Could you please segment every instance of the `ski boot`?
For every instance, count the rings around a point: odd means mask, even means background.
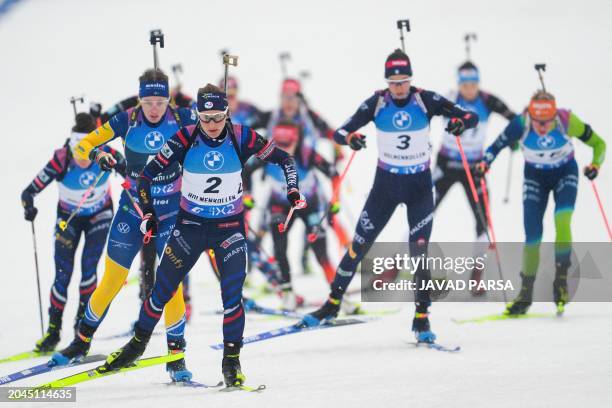
[[[192,373],[188,370],[186,366],[185,359],[181,357],[181,359],[174,361],[166,363],[166,370],[173,382],[189,382],[192,378]],[[168,349],[171,354],[184,352],[186,347],[186,343],[184,339],[179,339],[181,340],[168,341]]]
[[[473,281],[480,283],[482,279],[484,272],[483,268],[475,266],[472,270],[470,280]],[[471,293],[473,297],[478,297],[483,295],[487,292],[486,291],[483,287],[479,287],[479,285],[477,285],[471,289]]]
[[[75,335],[77,335],[79,326],[82,319],[83,319],[85,312],[86,302],[79,302],[78,310],[77,311],[74,322],[74,326],[73,327]]]
[[[556,272],[555,279],[553,283],[553,292],[554,302],[556,306],[556,310],[557,316],[561,316],[564,312],[565,306],[569,301],[569,295],[567,285],[567,272],[569,265],[556,264]]]
[[[281,296],[282,304],[281,309],[287,311],[295,311],[298,305],[297,302],[297,297],[295,293],[290,286],[282,289]]]
[[[37,341],[35,346],[34,351],[39,352],[49,352],[54,351],[56,347],[60,340],[61,322],[62,324],[61,315],[57,318],[52,315],[49,324],[47,331],[41,339]]]
[[[331,320],[337,317],[340,309],[341,300],[330,297],[321,308],[309,314],[305,315],[301,322],[297,325],[303,327],[314,327]]]
[[[68,347],[60,351],[53,354],[51,358],[50,364],[61,366],[70,364],[74,362],[80,362],[85,358],[89,351],[91,345],[91,341],[96,329],[85,324],[81,323],[75,337]]]
[[[519,294],[515,300],[507,305],[504,315],[511,316],[517,316],[526,314],[532,303],[533,291],[533,287],[535,279],[535,276],[526,276],[521,273],[522,281],[522,285]]]
[[[429,321],[428,316],[428,312],[422,312],[416,311],[413,319],[412,328],[418,343],[427,343],[432,344],[435,342],[436,336],[431,330]]]
[[[242,385],[246,379],[241,371],[241,367],[239,359],[241,344],[232,342],[224,342],[224,348],[222,364],[222,372],[225,384],[228,387],[233,387]]]
[[[143,331],[138,328],[137,327],[134,336],[127,344],[118,350],[110,354],[103,365],[97,369],[100,372],[105,372],[118,370],[122,368],[128,367],[143,354],[150,339],[152,333]]]

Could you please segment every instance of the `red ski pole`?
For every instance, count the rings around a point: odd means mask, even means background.
[[[281,234],[282,233],[286,232],[288,225],[292,218],[293,214],[296,209],[301,209],[306,208],[307,204],[305,200],[296,200],[296,205],[291,207],[284,223],[280,224],[278,224],[278,230]]]
[[[141,219],[144,218],[144,214],[132,195],[131,194],[129,190],[130,186],[130,182],[126,179],[121,185],[124,189],[133,206],[140,217]],[[144,234],[143,241],[144,244],[148,244],[150,241],[152,237],[152,230],[149,230]]]
[[[598,190],[594,181],[592,179],[591,181],[591,185],[597,201],[599,209],[605,224],[605,226],[607,230],[608,236],[610,241],[612,241],[612,231],[609,224],[603,205],[599,195]]]

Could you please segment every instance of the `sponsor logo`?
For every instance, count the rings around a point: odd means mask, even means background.
[[[411,117],[408,112],[404,111],[397,111],[393,116],[392,120],[394,127],[401,130],[406,129],[410,127],[412,121]]]
[[[365,238],[360,235],[356,233],[354,235],[354,241],[361,245],[365,244]]]
[[[172,234],[174,237],[178,237],[180,235],[180,231],[178,229],[174,229],[172,233]]]
[[[239,247],[232,250],[232,251],[225,255],[225,256],[223,259],[224,262],[226,262],[232,257],[237,254],[242,253],[246,253],[246,246],[241,246]]]
[[[209,109],[213,107],[213,102],[209,101],[205,103],[204,106],[207,109]]]
[[[371,222],[367,211],[363,211],[360,216],[359,222],[361,226],[366,232],[374,229],[374,226],[372,222]]]
[[[204,164],[207,169],[212,170],[217,170],[222,167],[224,162],[224,158],[222,154],[218,151],[213,150],[206,153],[204,157]]]
[[[171,246],[167,245],[164,250],[164,253],[170,261],[174,264],[177,269],[181,269],[184,265],[183,264],[183,260],[177,257],[174,252]]]
[[[83,188],[87,188],[92,184],[96,177],[94,173],[90,171],[85,171],[79,178],[79,183]]]
[[[243,235],[240,233],[236,233],[231,236],[222,242],[220,245],[223,249],[227,249],[228,248],[234,243],[244,239]]]
[[[129,225],[128,224],[124,222],[121,222],[117,224],[117,229],[120,233],[125,234],[129,233],[131,229]]]
[[[160,151],[162,155],[164,158],[168,159],[173,155],[173,151],[172,150],[168,145],[169,144],[164,144]]]
[[[540,148],[545,149],[549,149],[555,147],[556,143],[554,138],[548,134],[543,136],[538,137],[537,142],[537,144]]]
[[[144,140],[145,144],[145,145],[148,149],[153,151],[157,151],[162,147],[164,143],[164,139],[162,134],[158,131],[151,131],[146,135]]]
[[[38,174],[37,176],[42,183],[45,183],[49,181],[49,177],[48,176],[44,170],[41,170]]]
[[[154,206],[158,206],[167,205],[169,203],[169,199],[153,199],[153,204]]]

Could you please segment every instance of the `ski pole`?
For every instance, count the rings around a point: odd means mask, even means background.
[[[59,228],[63,231],[65,231],[67,227],[71,220],[75,217],[82,206],[89,197],[97,185],[100,180],[104,175],[104,172],[101,172],[96,178],[92,184],[88,188],[81,198],[77,206],[70,214],[67,220],[61,220],[58,224]]]
[[[124,189],[128,197],[137,213],[141,219],[144,219],[144,215],[140,207],[131,194],[129,190],[130,186],[130,182],[126,179],[121,185]],[[143,241],[144,244],[148,244],[152,237],[152,230],[149,230],[144,234]]]
[[[160,29],[150,30],[150,43],[153,47],[154,69],[157,71],[159,67],[158,55],[157,50],[157,45],[158,43],[160,48],[164,48],[164,35]]]
[[[508,165],[508,171],[506,179],[505,194],[504,198],[503,199],[503,203],[505,204],[509,203],[509,197],[510,193],[511,183],[513,164],[513,157],[514,155],[512,151],[510,151],[510,155]]]
[[[37,284],[38,298],[39,313],[41,334],[44,338],[44,327],[43,318],[41,294],[39,272],[39,268],[37,252],[36,236],[35,233],[34,221],[31,221],[31,226],[33,242],[34,257],[35,263],[36,280]]]
[[[182,86],[179,73],[180,74],[184,73],[183,72],[183,69],[181,64],[179,63],[180,64],[175,64],[171,66],[171,69],[174,75],[175,80],[178,88],[181,88]]]
[[[307,207],[307,204],[305,200],[297,200],[295,206],[291,207],[284,223],[280,224],[278,224],[278,230],[281,234],[282,233],[286,232],[288,225],[290,222],[292,218],[293,214],[296,209],[302,209]]]
[[[332,199],[328,205],[327,209],[313,229],[313,232],[309,233],[307,238],[310,243],[315,242],[320,231],[320,227],[329,214],[332,208],[333,204],[337,201],[339,194],[341,186],[352,163],[357,151],[353,151],[350,157],[348,162],[339,178],[339,180],[332,193]]]
[[[408,19],[404,19],[402,20],[397,20],[397,27],[399,30],[400,34],[400,38],[402,50],[405,54],[405,47],[403,29],[404,27],[406,30],[406,32],[410,32],[410,26],[409,21]]]
[[[471,41],[476,41],[477,37],[476,33],[471,32],[473,33],[466,33],[464,37],[465,45],[466,56],[466,60],[469,61],[471,60]]]
[[[592,179],[591,181],[591,185],[597,201],[600,212],[604,221],[605,226],[608,234],[609,240],[612,241],[612,231],[609,224],[603,205],[599,195],[598,190],[594,181]]]

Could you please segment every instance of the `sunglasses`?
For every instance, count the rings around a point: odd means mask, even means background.
[[[228,117],[228,108],[226,108],[225,111],[211,114],[202,112],[198,112],[199,119],[204,123],[208,123],[212,121],[216,123],[222,122],[224,120]]]
[[[162,108],[166,106],[169,102],[169,98],[165,100],[154,101],[142,100],[140,102],[141,106],[144,106],[148,108],[156,107],[157,108]]]
[[[386,82],[390,85],[400,86],[411,82],[411,78],[407,78],[405,79],[401,79],[393,80],[387,79]]]

